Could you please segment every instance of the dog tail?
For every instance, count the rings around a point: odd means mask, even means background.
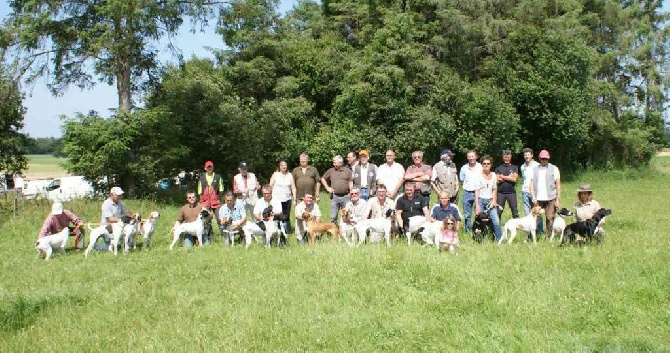
[[[87,225],[88,229],[92,231],[95,229],[93,228],[92,227],[90,221]]]

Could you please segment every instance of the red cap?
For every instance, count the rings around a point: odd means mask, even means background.
[[[212,161],[208,160],[207,162],[206,160],[204,167],[206,168],[211,166],[213,167],[214,165]]]

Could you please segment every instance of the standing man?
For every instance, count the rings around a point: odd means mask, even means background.
[[[247,213],[253,213],[254,206],[258,198],[257,192],[260,186],[254,173],[248,172],[247,162],[241,162],[238,169],[239,173],[234,176],[233,181],[233,192],[239,201],[245,206]]]
[[[409,232],[409,218],[415,216],[425,216],[427,221],[430,217],[428,206],[428,199],[419,195],[419,194],[415,192],[415,182],[406,182],[404,188],[404,195],[399,198],[396,202],[396,220],[399,228],[402,229],[407,238],[409,239],[411,235]]]
[[[185,222],[194,222],[198,217],[203,209],[203,204],[197,202],[197,198],[195,192],[189,190],[186,194],[187,203],[181,207],[177,221],[178,225]],[[189,248],[194,246],[196,242],[197,237],[189,234],[185,234],[183,244],[184,248]],[[212,216],[210,213],[210,219]]]
[[[241,231],[242,228],[247,220],[246,209],[244,205],[241,201],[235,199],[232,191],[227,191],[224,196],[225,204],[224,206],[220,208],[218,217],[220,220],[219,224],[223,235],[223,230],[230,232]],[[235,240],[233,235],[231,233],[231,237],[226,237],[226,245],[233,245]]]
[[[118,222],[121,218],[123,216],[133,217],[132,212],[131,214],[121,201],[122,196],[125,192],[119,187],[112,187],[108,198],[102,203],[101,210],[101,223],[108,224],[107,229],[110,234],[112,233],[112,229],[111,224]],[[110,240],[107,235],[103,235],[104,246],[97,244],[93,248],[100,250],[110,250]]]
[[[431,178],[433,189],[439,196],[442,192],[446,192],[450,199],[450,203],[455,203],[458,197],[459,185],[457,170],[456,165],[451,161],[454,155],[450,149],[444,149],[441,153],[441,160],[435,164],[432,170],[432,178]],[[456,219],[460,222],[460,217]]]
[[[511,164],[512,154],[510,150],[504,150],[502,154],[503,163],[498,166],[495,170],[498,185],[497,194],[497,203],[502,207],[498,209],[499,220],[506,204],[508,201],[512,214],[513,218],[519,218],[515,185],[518,178],[518,166]]]
[[[414,182],[415,188],[415,193],[419,194],[422,197],[427,198],[426,203],[430,202],[429,201],[431,188],[431,184],[430,180],[432,175],[432,167],[423,163],[423,151],[414,151],[412,154],[412,158],[413,164],[406,169],[404,177],[405,182]]]
[[[561,191],[560,172],[558,168],[554,165],[549,163],[550,154],[547,150],[543,150],[539,153],[540,165],[535,167],[533,171],[530,189],[534,204],[540,206],[545,209],[547,234],[552,229],[555,210],[560,207],[560,195]]]
[[[521,174],[523,178],[522,191],[522,201],[525,215],[530,214],[531,209],[533,205],[533,198],[530,191],[530,187],[534,168],[540,164],[533,159],[533,150],[530,148],[523,148],[523,154],[525,162],[520,167]],[[543,228],[542,219],[538,217],[538,223],[537,232],[538,234],[543,233]]]
[[[353,169],[359,162],[359,157],[355,151],[352,150],[347,153],[346,158],[347,164],[347,168],[353,171]]]
[[[465,231],[468,232],[471,230],[471,218],[475,200],[475,191],[477,188],[479,179],[482,173],[482,165],[477,160],[477,153],[473,150],[467,151],[466,156],[468,163],[462,166],[459,174],[459,178],[462,183],[463,192],[462,199],[462,203],[465,221]]]
[[[345,207],[349,199],[349,193],[353,185],[353,178],[351,170],[347,168],[343,168],[343,160],[340,155],[336,155],[333,159],[333,167],[328,170],[321,179],[321,182],[325,188],[330,193],[331,203],[331,222],[335,223],[337,220],[339,210]],[[330,185],[328,185],[328,181],[330,181]]]
[[[377,184],[377,169],[376,165],[369,163],[369,153],[365,148],[359,152],[360,162],[353,167],[353,186],[360,189],[360,198],[366,201],[370,198],[371,195],[375,195]]]
[[[319,182],[321,177],[317,169],[309,164],[309,157],[306,153],[302,153],[299,158],[299,166],[293,169],[292,174],[295,182],[297,195],[296,194],[297,200],[301,200],[304,198],[304,194],[308,192],[315,197],[316,202],[319,203],[320,184]]]
[[[214,165],[212,161],[206,161],[204,166],[205,174],[200,176],[200,179],[198,185],[198,193],[200,196],[200,203],[202,203],[204,207],[212,211],[216,218],[217,224],[220,224],[219,213],[219,209],[221,205],[220,195],[223,193],[224,188],[222,179],[220,175],[213,172]],[[206,233],[202,241],[208,244],[211,242],[212,232],[211,225],[206,228]]]
[[[380,183],[385,185],[387,189],[387,197],[395,200],[402,185],[404,179],[405,169],[401,164],[395,162],[395,152],[390,149],[385,152],[385,163],[379,166],[377,170],[377,179]]]

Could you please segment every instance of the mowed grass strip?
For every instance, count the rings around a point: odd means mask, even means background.
[[[28,168],[26,172],[29,175],[35,173],[42,174],[46,173],[61,174],[65,174],[66,172],[63,166],[66,160],[65,158],[61,158],[50,155],[28,155]]]
[[[538,245],[515,243],[511,245],[475,244],[466,236],[462,236],[463,244],[457,255],[439,252],[416,243],[409,247],[400,239],[391,247],[368,245],[353,249],[326,238],[313,247],[299,246],[292,237],[287,248],[266,250],[257,244],[247,251],[243,246],[225,247],[219,241],[209,248],[167,250],[171,238],[167,235],[179,208],[142,200],[126,200],[128,208],[145,214],[157,208],[162,214],[155,236],[156,248],[115,257],[107,252],[95,252],[86,260],[81,251],[71,251],[48,262],[34,259],[34,239],[49,205],[24,203],[19,218],[8,220],[0,229],[0,285],[0,346],[3,351],[206,351],[379,351],[383,350],[546,351],[669,351],[670,293],[668,217],[662,206],[670,195],[666,187],[667,174],[627,172],[586,173],[563,187],[563,205],[571,208],[579,182],[591,182],[597,200],[614,211],[607,221],[604,245],[560,248],[543,240]],[[89,221],[99,221],[99,203],[79,201],[66,204]],[[667,160],[654,159],[654,165],[667,165]],[[327,214],[327,199],[320,205]]]

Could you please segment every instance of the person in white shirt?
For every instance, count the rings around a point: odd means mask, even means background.
[[[533,199],[530,190],[530,186],[533,172],[533,168],[540,164],[532,158],[534,154],[532,148],[523,148],[523,155],[525,162],[519,168],[523,179],[522,190],[522,201],[525,215],[529,215],[533,205]],[[538,218],[538,222],[537,233],[543,233],[543,226],[540,218]]]
[[[265,225],[262,221],[281,221],[283,218],[281,200],[273,198],[273,191],[271,185],[264,185],[261,190],[262,192],[262,197],[255,203],[253,211],[253,219],[262,230],[265,231]],[[270,205],[272,206],[271,211],[266,211]]]
[[[459,174],[459,178],[462,183],[463,192],[462,197],[462,204],[465,222],[464,220],[465,231],[468,232],[471,230],[471,225],[472,211],[475,204],[475,190],[477,189],[478,183],[482,170],[482,165],[477,160],[477,153],[473,150],[468,150],[466,156],[468,161],[469,162],[462,166]]]
[[[502,236],[500,221],[498,214],[497,193],[497,178],[495,173],[491,171],[492,161],[493,161],[491,156],[485,155],[480,160],[482,166],[482,170],[477,182],[477,186],[475,190],[475,216],[481,212],[487,213],[492,224],[496,242],[499,242]]]
[[[295,209],[296,229],[296,236],[300,244],[304,244],[304,239],[306,235],[307,227],[306,222],[302,219],[305,212],[309,212],[317,221],[321,222],[321,213],[318,204],[314,203],[314,197],[308,190],[303,196],[303,200],[297,204]]]
[[[395,201],[387,196],[387,189],[385,185],[380,182],[377,187],[377,191],[376,196],[368,201],[364,213],[365,217],[370,219],[375,218],[386,218],[386,213],[390,210],[395,210]]]
[[[540,206],[545,209],[546,225],[547,234],[551,231],[553,225],[553,221],[556,209],[560,208],[560,199],[561,189],[560,170],[554,165],[549,163],[550,154],[547,150],[543,150],[539,153],[540,165],[533,169],[531,184],[530,189],[534,204]]]
[[[248,213],[253,210],[255,204],[258,199],[257,193],[260,187],[260,186],[254,173],[248,172],[247,162],[241,162],[238,169],[239,173],[234,176],[233,181],[233,192],[237,198],[237,201],[242,203],[245,207],[245,209]]]
[[[394,199],[396,199],[404,180],[405,170],[401,164],[395,162],[395,152],[389,149],[385,154],[385,163],[381,165],[377,168],[377,179],[380,183],[385,185],[387,189],[387,197]]]
[[[296,202],[296,196],[297,194],[295,182],[292,174],[288,171],[287,162],[283,160],[278,163],[278,170],[270,177],[270,186],[272,189],[272,199],[280,200],[281,204],[282,224],[286,233],[290,233],[289,216],[291,212],[291,205]]]

